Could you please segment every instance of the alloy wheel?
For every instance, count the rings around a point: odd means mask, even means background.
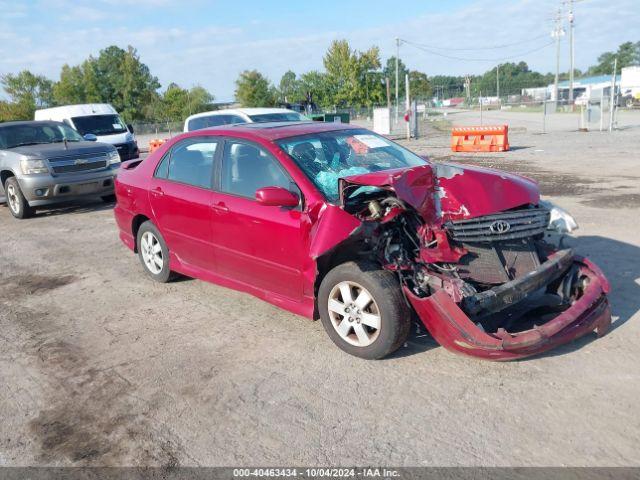
[[[20,207],[20,201],[15,186],[10,183],[7,187],[7,198],[9,206],[14,213],[18,214]]]
[[[157,275],[163,270],[164,261],[161,244],[156,236],[152,232],[148,231],[143,233],[140,242],[140,249],[144,263],[147,268],[152,274]]]
[[[371,294],[361,285],[355,282],[343,281],[334,286],[329,295],[328,304],[328,311],[332,326],[342,339],[352,345],[359,347],[365,347],[372,344],[379,336],[381,325],[381,318],[380,311]]]

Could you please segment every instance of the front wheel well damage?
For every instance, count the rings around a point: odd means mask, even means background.
[[[365,256],[367,245],[365,241],[361,236],[356,238],[350,238],[316,258],[316,274],[314,284],[314,295],[315,301],[313,317],[315,321],[320,318],[319,314],[317,301],[320,285],[325,276],[334,268],[344,263],[352,261],[359,262],[366,262],[367,265],[375,266],[370,257]]]

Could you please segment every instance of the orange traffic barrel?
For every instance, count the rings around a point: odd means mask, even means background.
[[[156,150],[163,144],[167,141],[164,139],[153,139],[149,141],[149,153],[153,153]]]

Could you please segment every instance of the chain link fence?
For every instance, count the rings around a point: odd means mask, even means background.
[[[506,97],[473,97],[469,99],[462,99],[453,106],[441,106],[434,102],[413,102],[409,113],[403,103],[399,108],[391,107],[389,111],[390,124],[389,131],[385,135],[392,139],[449,136],[452,125],[470,125],[509,124],[512,131],[526,131],[538,133],[545,133],[555,131],[606,131],[610,129],[627,128],[638,125],[640,115],[640,111],[618,106],[617,98],[613,103],[613,113],[611,98],[606,96],[571,105],[565,100],[558,102],[546,100],[536,100],[526,96],[512,95]],[[132,125],[140,147],[144,152],[152,139],[166,139],[181,133],[183,129],[183,122],[173,122],[164,121],[136,123]],[[313,114],[326,114],[330,119],[332,114],[348,114],[350,123],[356,126],[374,130],[374,110],[379,108],[388,109],[387,105],[377,106],[338,108],[321,110]],[[457,123],[461,112],[465,112],[464,123]]]

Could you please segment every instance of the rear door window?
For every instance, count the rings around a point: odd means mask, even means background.
[[[156,170],[155,176],[158,178],[166,178],[167,180],[203,188],[211,188],[212,186],[214,159],[216,150],[218,145],[218,141],[210,139],[189,140],[179,143],[172,148],[170,153],[163,158]]]

